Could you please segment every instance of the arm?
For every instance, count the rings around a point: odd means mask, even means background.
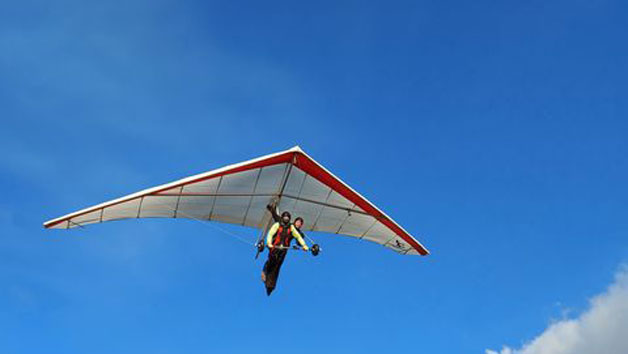
[[[277,209],[275,204],[269,204],[268,206],[267,204],[267,209],[270,211],[271,215],[275,222],[280,222],[281,218],[279,214],[277,213]]]
[[[304,241],[300,231],[293,225],[291,225],[291,229],[292,235],[296,238],[298,242],[305,251],[308,251],[309,249],[305,241]]]
[[[272,248],[272,239],[273,237],[276,233],[279,227],[279,223],[274,223],[270,229],[267,235],[266,239],[266,243],[267,247]]]

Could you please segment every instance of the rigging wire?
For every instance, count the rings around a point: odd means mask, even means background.
[[[252,243],[238,235],[223,228],[215,224],[208,220],[200,219],[185,213],[178,210],[177,213],[178,214],[194,220],[204,225],[209,226],[228,235],[233,237],[238,240],[250,246],[257,247],[258,242]],[[275,246],[275,248],[282,249],[291,250],[302,250],[303,248],[295,245],[295,246],[286,247],[282,246]],[[316,242],[306,234],[302,232],[299,232],[303,235],[314,245]],[[175,209],[165,204],[159,203],[165,206],[174,211]]]
[[[223,228],[215,224],[208,220],[200,219],[196,217],[181,211],[177,208],[174,208],[167,204],[157,202],[161,205],[173,211],[176,215],[180,215],[186,218],[194,220],[206,226],[209,226],[241,242],[253,247],[257,247],[259,240],[253,243],[237,234]],[[298,246],[285,247],[283,246],[275,246],[276,248],[290,250],[290,249],[297,250],[301,250],[302,248]],[[306,234],[302,232],[299,232],[303,235],[313,244],[317,243]],[[69,221],[72,223],[82,228],[85,226]],[[264,238],[263,234],[260,240]]]
[[[203,220],[183,212],[172,207],[164,203],[158,203],[174,211],[177,215],[181,215],[187,218],[192,219],[204,225],[209,226],[228,235],[233,237],[238,240],[250,246],[257,247],[258,241],[252,244],[249,240],[245,239],[237,234],[229,231],[215,224],[208,220]],[[289,249],[299,250],[303,247],[295,246],[287,247],[279,246],[275,246],[277,248],[290,250]],[[302,236],[303,234],[312,244],[316,244],[316,242],[306,234],[302,232],[300,232]]]
[[[222,232],[227,235],[231,236],[240,241],[250,246],[255,247],[255,243],[250,242],[250,240],[245,239],[235,233],[231,232],[212,223],[208,221],[203,220],[175,209],[163,203],[158,203],[165,206],[174,211],[178,214],[186,217],[187,218],[192,219],[204,225],[209,226],[217,230]]]

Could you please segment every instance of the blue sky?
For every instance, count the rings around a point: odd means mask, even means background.
[[[0,206],[0,353],[159,353],[326,352],[469,353],[509,345],[517,348],[539,335],[553,320],[576,317],[589,307],[588,299],[605,291],[628,256],[628,190],[625,186],[628,175],[628,59],[626,5],[619,1],[448,1],[380,1],[259,2],[153,1],[5,1],[0,4],[0,180],[4,191]],[[325,253],[317,258],[290,254],[277,291],[268,299],[258,278],[262,261],[253,262],[253,250],[214,230],[192,221],[154,220],[108,223],[70,232],[43,230],[45,220],[134,191],[297,145],[386,211],[430,249],[430,257],[402,257],[371,243],[318,234]],[[256,231],[235,229],[247,236]]]

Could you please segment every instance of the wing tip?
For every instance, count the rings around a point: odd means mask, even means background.
[[[45,228],[43,229],[50,229],[62,222],[66,220],[61,220],[53,219],[51,220],[46,221],[41,225]]]
[[[413,249],[414,253],[407,252],[401,254],[408,255],[412,255],[419,256],[423,257],[431,255],[430,251],[423,247],[418,247],[420,248],[414,247],[412,247],[412,251]]]
[[[298,145],[293,146],[290,150],[289,148],[289,151],[294,152],[304,153],[303,149]]]

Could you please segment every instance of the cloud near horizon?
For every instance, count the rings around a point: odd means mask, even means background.
[[[623,266],[617,273],[614,281],[605,292],[596,296],[591,299],[589,308],[577,318],[562,320],[552,324],[540,335],[526,344],[521,349],[516,349],[506,346],[499,351],[487,349],[485,354],[589,354],[593,353],[616,354],[628,353],[628,266]]]

